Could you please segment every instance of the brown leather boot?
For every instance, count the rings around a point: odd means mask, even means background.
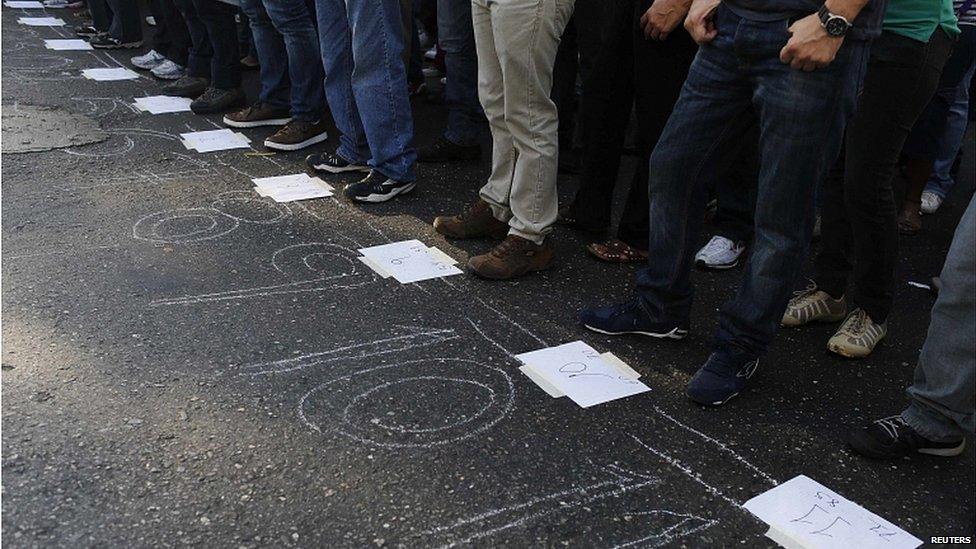
[[[469,259],[468,266],[476,274],[485,278],[497,280],[505,280],[521,276],[531,272],[543,270],[550,265],[554,254],[552,249],[547,242],[540,245],[515,235],[509,235],[489,252]]]
[[[461,214],[453,216],[439,216],[433,221],[433,226],[437,232],[449,238],[458,239],[463,239],[489,237],[500,239],[505,238],[509,228],[507,224],[495,218],[488,203],[481,199],[479,199]]]

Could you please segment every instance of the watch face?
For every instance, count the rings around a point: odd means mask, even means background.
[[[825,25],[825,29],[830,36],[842,36],[847,32],[848,25],[842,18],[830,18]]]

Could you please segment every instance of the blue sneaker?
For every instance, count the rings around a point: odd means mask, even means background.
[[[759,359],[741,355],[734,357],[728,355],[713,352],[705,364],[695,375],[687,387],[687,396],[697,403],[708,406],[718,406],[724,404],[737,395],[743,390],[759,366]]]
[[[688,334],[688,324],[673,322],[656,322],[650,319],[640,306],[640,299],[636,297],[624,303],[607,307],[580,310],[579,316],[580,322],[589,330],[608,335],[615,335],[634,334],[665,339],[682,339]]]

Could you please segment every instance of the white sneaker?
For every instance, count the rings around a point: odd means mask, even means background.
[[[436,59],[437,54],[437,50],[436,45],[426,51],[424,55],[424,58],[428,60],[432,60]]]
[[[720,270],[729,269],[737,265],[741,256],[746,249],[744,245],[734,242],[729,239],[719,235],[715,235],[695,256],[695,264],[703,268]]]
[[[158,66],[168,60],[165,57],[154,50],[151,50],[144,55],[135,56],[130,59],[131,64],[135,67],[146,70],[150,70]]]
[[[44,8],[50,9],[54,9],[77,8],[83,5],[80,1],[76,0],[43,0],[42,4]]]
[[[924,191],[921,196],[921,205],[920,209],[923,214],[930,215],[936,213],[944,199],[929,191]]]
[[[157,23],[155,17],[151,15],[145,17],[145,20],[147,25],[155,27]]]
[[[177,80],[186,74],[186,68],[168,59],[162,63],[153,68],[150,72],[156,77],[165,80]]]

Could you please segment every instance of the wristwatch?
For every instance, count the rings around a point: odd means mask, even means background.
[[[849,31],[852,26],[850,22],[845,17],[831,13],[824,3],[817,12],[822,25],[829,36],[836,37],[843,37]]]

